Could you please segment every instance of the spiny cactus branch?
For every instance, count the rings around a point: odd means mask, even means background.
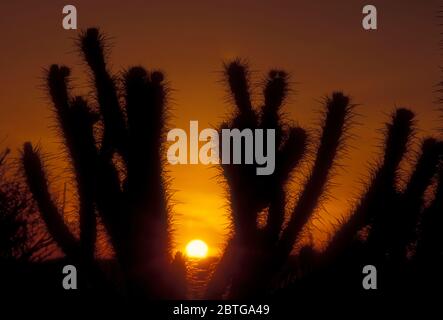
[[[38,151],[34,149],[30,142],[24,144],[22,156],[22,161],[24,170],[28,185],[39,208],[40,212],[50,234],[64,252],[68,255],[79,258],[80,249],[79,244],[66,225],[57,207],[50,196],[48,183],[42,162]]]
[[[335,256],[342,252],[352,244],[358,232],[368,224],[373,223],[376,227],[385,225],[377,220],[386,218],[383,213],[387,211],[393,200],[395,192],[396,178],[399,164],[405,154],[409,139],[413,133],[413,124],[414,114],[407,109],[397,109],[393,114],[390,122],[386,124],[386,136],[384,146],[383,160],[373,174],[372,181],[365,193],[350,216],[347,221],[343,223],[334,235],[327,247],[326,254],[330,256]],[[370,237],[376,236],[377,231],[372,228]]]
[[[126,137],[127,135],[125,122],[123,114],[119,104],[117,90],[114,78],[110,75],[107,69],[104,51],[104,38],[98,29],[90,28],[80,36],[80,47],[86,62],[92,71],[96,90],[97,99],[103,119],[104,127],[104,134],[102,144],[102,151],[106,153],[111,157],[114,149],[120,152],[121,155],[125,160],[127,155],[126,144]]]
[[[289,255],[296,240],[303,227],[316,208],[321,197],[325,190],[338,153],[344,142],[343,138],[349,122],[353,106],[350,102],[348,97],[339,92],[334,92],[332,96],[326,100],[326,113],[322,130],[322,133],[313,168],[300,197],[293,211],[289,222],[286,228],[283,232],[279,246],[279,255],[285,258]]]

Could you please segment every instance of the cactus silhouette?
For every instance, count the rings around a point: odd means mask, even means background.
[[[358,269],[367,262],[383,267],[386,275],[384,286],[399,290],[404,273],[414,271],[407,276],[411,278],[420,276],[413,267],[414,260],[428,259],[432,260],[437,251],[439,237],[435,229],[440,227],[441,215],[436,213],[441,203],[441,177],[437,184],[434,199],[427,208],[425,203],[426,192],[432,185],[433,178],[438,177],[441,158],[443,154],[443,143],[433,138],[427,138],[422,141],[421,147],[404,190],[399,190],[399,166],[408,148],[412,147],[412,138],[414,134],[414,114],[407,109],[397,109],[394,113],[391,121],[387,125],[383,159],[376,169],[372,172],[372,180],[347,221],[343,223],[333,236],[320,260],[323,270],[331,269],[340,270],[343,275],[353,269]],[[366,236],[362,238],[358,234],[365,229]],[[413,249],[413,243],[417,243],[416,249]]]
[[[87,29],[80,37],[79,44],[84,59],[91,70],[98,108],[94,110],[82,97],[71,97],[68,89],[70,69],[52,64],[47,73],[48,90],[53,104],[60,133],[63,138],[75,179],[79,205],[78,215],[80,224],[79,239],[69,230],[59,209],[51,196],[46,171],[39,151],[28,142],[23,146],[22,161],[25,174],[30,189],[51,235],[67,256],[81,262],[85,266],[93,266],[97,228],[97,214],[100,215],[126,279],[130,292],[152,298],[179,298],[170,278],[183,277],[183,274],[171,276],[172,270],[180,270],[179,266],[185,263],[178,258],[171,268],[168,196],[164,180],[162,146],[166,118],[167,89],[162,72],[157,71],[149,72],[141,67],[130,67],[123,75],[123,99],[120,99],[117,80],[108,70],[104,53],[105,41],[98,29]],[[101,129],[98,135],[96,127]]]
[[[382,162],[372,174],[372,181],[367,188],[366,192],[357,203],[355,208],[349,219],[340,226],[339,230],[335,233],[326,250],[327,254],[335,254],[346,250],[352,244],[357,232],[374,220],[375,228],[371,233],[371,237],[374,237],[374,241],[380,240],[377,234],[383,230],[377,231],[378,227],[382,229],[388,226],[385,225],[386,212],[392,209],[392,203],[395,197],[395,187],[398,171],[398,167],[406,151],[408,142],[413,132],[413,122],[414,114],[410,111],[406,109],[399,109],[394,112],[391,122],[386,125],[386,137],[384,147],[384,153]]]
[[[289,91],[289,75],[282,70],[271,70],[265,79],[262,91],[264,103],[256,109],[252,103],[248,65],[239,59],[224,65],[225,79],[236,110],[230,119],[220,125],[219,130],[273,129],[275,142],[275,168],[271,175],[257,175],[257,169],[261,167],[257,160],[251,164],[222,163],[220,169],[226,182],[229,197],[232,234],[207,287],[206,298],[259,298],[284,284],[289,288],[312,281],[314,272],[319,276],[315,282],[324,286],[334,281],[330,274],[337,271],[343,276],[369,261],[386,268],[385,273],[391,276],[390,284],[393,288],[405,272],[417,278],[423,276],[430,282],[439,275],[439,267],[443,266],[443,239],[441,235],[443,196],[442,142],[431,137],[423,140],[410,176],[403,189],[399,188],[401,177],[400,165],[413,143],[415,124],[413,111],[403,108],[395,110],[386,126],[382,159],[371,171],[369,183],[346,221],[340,224],[323,253],[316,252],[310,244],[303,247],[295,258],[290,255],[294,247],[302,238],[302,232],[327,193],[329,184],[340,154],[345,148],[354,108],[349,97],[340,92],[334,92],[324,100],[324,108],[319,137],[306,178],[295,203],[289,203],[287,186],[292,175],[303,159],[308,157],[309,134],[303,129],[284,121],[282,110]],[[89,29],[80,36],[78,43],[83,57],[91,72],[97,107],[93,107],[86,99],[70,94],[70,69],[64,66],[52,65],[46,73],[47,85],[58,127],[74,178],[78,206],[79,236],[70,230],[50,188],[48,174],[40,150],[27,141],[23,147],[21,161],[27,183],[50,235],[69,259],[79,264],[87,275],[88,284],[108,286],[95,257],[99,216],[104,226],[123,275],[126,290],[132,295],[150,298],[184,298],[188,289],[186,264],[181,252],[171,257],[169,197],[163,169],[164,155],[163,145],[166,122],[168,89],[163,74],[158,71],[148,71],[138,66],[127,69],[120,80],[112,75],[107,66],[105,54],[105,39],[97,29]],[[268,136],[263,135],[264,146],[258,146],[254,136],[240,148],[242,153],[259,148],[270,157]],[[221,161],[225,154],[233,154],[221,143]],[[429,206],[426,198],[429,192],[433,194]],[[403,270],[400,275],[394,275],[399,266]],[[436,265],[427,273],[429,264]]]
[[[443,182],[441,177],[442,173],[440,168],[437,190],[434,195],[435,197],[431,205],[425,209],[422,215],[417,234],[418,239],[416,245],[416,252],[413,258],[414,267],[413,271],[420,275],[417,280],[417,285],[423,288],[437,288],[443,286],[443,277],[441,274],[441,270],[443,266],[443,241],[441,231],[441,227],[443,223],[442,204],[442,195],[441,191]]]
[[[443,226],[443,174],[441,164],[440,165],[438,175],[438,180],[436,189],[434,193],[434,201],[423,211],[418,230],[418,239],[416,249],[415,261],[418,265],[418,268],[427,280],[423,282],[434,284],[437,288],[443,283],[443,279],[441,275],[441,269],[443,265],[443,239],[441,229],[442,224]]]
[[[298,127],[289,126],[283,123],[280,110],[288,93],[288,76],[284,71],[274,70],[270,71],[264,85],[264,103],[258,112],[252,106],[250,96],[248,68],[240,59],[225,65],[225,72],[230,92],[237,109],[231,120],[220,127],[224,129],[229,128],[275,129],[275,172],[267,176],[256,175],[255,165],[240,165],[222,164],[223,173],[228,185],[234,235],[228,242],[226,249],[207,289],[207,297],[219,299],[230,286],[229,297],[234,298],[260,296],[267,289],[273,276],[287,260],[295,243],[299,239],[301,231],[317,207],[326,189],[338,153],[344,145],[344,140],[351,119],[353,107],[348,97],[337,91],[325,100],[325,109],[320,140],[313,166],[298,200],[285,228],[283,226],[286,204],[285,187],[293,170],[299,163],[306,151],[307,137],[306,131]],[[267,211],[266,227],[258,228],[257,219]]]
[[[255,176],[254,166],[221,164],[229,189],[234,233],[208,286],[207,297],[220,298],[227,293],[232,298],[260,296],[271,289],[272,279],[282,275],[277,274],[287,260],[294,245],[300,237],[301,231],[319,204],[326,190],[338,154],[344,146],[349,126],[352,122],[353,106],[347,97],[340,93],[334,93],[326,101],[322,130],[313,165],[286,225],[282,224],[287,204],[285,192],[285,185],[290,174],[302,158],[306,150],[307,136],[302,128],[284,126],[279,112],[287,93],[287,74],[281,71],[270,71],[263,92],[265,104],[257,113],[250,101],[248,68],[238,60],[225,66],[226,77],[237,110],[230,122],[224,123],[220,128],[261,128],[275,129],[277,151],[275,174],[270,176]],[[441,266],[443,247],[438,230],[441,225],[442,187],[440,162],[443,154],[443,142],[430,137],[423,140],[410,176],[403,190],[399,188],[400,164],[413,144],[415,128],[413,111],[400,107],[393,114],[390,122],[386,124],[383,160],[372,170],[370,181],[362,197],[356,203],[348,219],[340,225],[323,253],[319,255],[308,246],[301,250],[296,260],[297,283],[302,283],[314,271],[320,276],[316,281],[325,284],[330,277],[326,275],[338,269],[342,279],[368,261],[385,266],[392,288],[398,285],[398,279],[407,272],[415,271],[413,261],[437,261]],[[432,203],[426,208],[426,193],[431,187],[436,176],[438,180]],[[257,219],[265,211],[267,215],[266,226],[258,228]],[[396,275],[399,266],[407,270]],[[408,275],[418,276],[417,272]],[[366,234],[362,239],[361,232]]]
[[[406,109],[398,109],[393,115],[391,123],[387,125],[387,133],[383,160],[379,167],[374,171],[372,182],[349,218],[334,235],[326,251],[336,252],[345,248],[352,243],[360,230],[366,226],[371,225],[370,231],[367,236],[367,245],[377,250],[388,250],[389,246],[394,250],[399,250],[398,255],[404,257],[407,244],[413,241],[414,236],[420,213],[424,205],[425,190],[432,184],[432,178],[436,175],[442,151],[442,142],[429,137],[423,141],[420,153],[404,191],[398,191],[398,174],[400,161],[404,158],[407,147],[413,134],[413,113]]]
[[[433,138],[428,138],[423,141],[421,149],[421,153],[418,158],[414,169],[404,192],[402,192],[397,201],[397,210],[393,210],[394,218],[397,222],[394,230],[396,235],[390,245],[391,255],[394,260],[400,260],[406,258],[408,254],[408,246],[417,240],[417,227],[421,213],[425,203],[425,192],[432,182],[432,178],[436,176],[438,169],[439,160],[443,153],[443,143]]]

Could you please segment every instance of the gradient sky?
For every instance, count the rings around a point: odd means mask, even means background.
[[[31,140],[40,144],[44,152],[56,156],[60,154],[60,146],[55,134],[47,97],[42,85],[43,68],[55,62],[72,66],[75,94],[90,94],[84,67],[72,43],[78,32],[64,30],[61,26],[63,5],[73,4],[77,7],[79,28],[98,26],[111,37],[112,49],[110,64],[112,71],[117,72],[131,65],[140,65],[165,71],[172,90],[170,104],[173,115],[169,126],[187,128],[190,120],[199,120],[200,127],[215,127],[232,109],[226,102],[226,91],[221,81],[221,62],[234,57],[247,58],[252,68],[254,83],[259,83],[268,68],[281,68],[290,71],[293,91],[285,108],[289,118],[306,128],[316,129],[321,97],[333,90],[342,90],[350,95],[358,106],[360,125],[353,129],[356,139],[350,142],[349,158],[343,160],[346,169],[337,172],[331,194],[334,198],[326,202],[318,214],[326,221],[346,215],[350,202],[361,190],[360,180],[367,177],[368,164],[377,158],[381,135],[379,131],[394,106],[407,106],[417,112],[421,136],[437,133],[439,126],[435,89],[440,77],[439,26],[436,18],[439,0],[386,1],[330,0],[307,1],[230,1],[107,1],[5,1],[1,3],[0,33],[2,42],[0,53],[0,136],[4,144],[16,148],[24,141]],[[208,242],[212,254],[216,254],[222,246],[228,229],[227,208],[223,186],[216,177],[217,169],[199,165],[183,165],[169,168],[176,205],[174,210],[176,247],[180,249],[191,239],[200,238]],[[362,8],[366,4],[377,5],[379,30],[370,32],[361,28]],[[63,173],[63,164],[58,157],[49,157],[50,168]],[[52,174],[55,186],[64,184],[65,175]],[[255,99],[259,103],[261,89],[257,87]],[[328,230],[328,226],[318,222],[319,229]]]

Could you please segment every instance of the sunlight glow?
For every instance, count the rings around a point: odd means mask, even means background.
[[[186,254],[188,257],[197,258],[204,258],[206,257],[208,252],[208,248],[207,244],[203,241],[198,239],[196,239],[189,242],[186,247]]]

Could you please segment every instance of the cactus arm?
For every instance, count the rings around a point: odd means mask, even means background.
[[[326,250],[326,254],[333,255],[344,250],[352,241],[359,230],[375,220],[375,227],[384,225],[383,222],[378,223],[379,219],[386,218],[382,216],[378,216],[378,212],[387,206],[391,202],[395,188],[396,176],[399,164],[403,157],[406,151],[408,142],[414,130],[413,125],[414,114],[410,111],[406,109],[398,109],[393,113],[391,122],[387,124],[386,137],[384,147],[383,161],[374,173],[372,181],[367,190],[346,222],[342,224],[331,240]],[[372,229],[369,238],[373,237],[377,232]]]
[[[263,91],[264,104],[260,111],[260,127],[264,129],[275,129],[275,144],[278,148],[281,144],[283,132],[283,128],[281,122],[280,110],[286,99],[288,91],[288,76],[285,71],[277,70],[273,70],[269,72]]]
[[[425,192],[431,183],[433,178],[437,172],[439,159],[441,155],[442,148],[441,144],[431,137],[423,141],[420,155],[417,161],[415,168],[407,185],[406,189],[402,195],[399,202],[399,209],[394,215],[395,223],[394,227],[396,236],[392,238],[394,242],[393,253],[397,259],[404,259],[406,255],[407,246],[416,239],[416,227],[419,220],[419,216],[424,204],[425,196]]]
[[[104,38],[97,28],[89,28],[80,38],[80,47],[84,58],[93,73],[97,99],[104,124],[104,134],[102,144],[102,151],[106,153],[112,153],[112,149],[117,149],[125,160],[127,155],[126,140],[126,127],[124,117],[119,102],[115,80],[108,72],[105,59],[104,48]]]
[[[81,98],[78,97],[73,100],[70,113],[72,126],[73,141],[75,141],[71,155],[72,160],[74,164],[80,208],[79,209],[80,231],[80,236],[82,252],[86,259],[91,260],[94,258],[96,235],[96,217],[94,200],[96,187],[97,173],[97,151],[93,131],[93,124],[96,119],[96,115],[92,114],[86,102]]]
[[[440,163],[438,175],[438,183],[434,194],[434,198],[431,204],[424,210],[419,230],[419,236],[417,244],[416,256],[420,261],[424,261],[425,263],[438,259],[441,261],[443,250],[443,234],[441,231],[441,227],[443,224],[443,170]]]
[[[79,257],[79,244],[66,225],[56,206],[51,198],[48,188],[48,183],[41,159],[38,151],[34,149],[30,142],[24,144],[22,156],[22,162],[28,186],[38,206],[44,221],[50,234],[67,256],[74,257]]]
[[[126,191],[129,201],[128,215],[137,222],[133,229],[133,234],[128,236],[136,249],[134,254],[135,264],[142,266],[151,273],[148,277],[161,279],[165,274],[164,270],[169,263],[168,258],[170,251],[170,239],[168,230],[169,216],[169,211],[167,203],[167,193],[163,178],[163,134],[165,123],[166,101],[166,90],[163,74],[156,72],[149,73],[140,67],[133,67],[127,71],[124,77],[125,97],[128,120],[129,154],[127,168],[127,182]]]
[[[75,174],[76,184],[80,207],[79,213],[80,227],[80,241],[83,255],[85,259],[92,260],[94,256],[96,235],[96,221],[94,203],[95,175],[95,171],[97,153],[93,131],[93,125],[96,120],[86,103],[82,98],[78,97],[69,102],[68,86],[70,70],[66,67],[62,66],[52,65],[49,69],[47,76],[47,83],[50,95],[53,103],[56,116],[60,130],[64,139],[64,143],[69,154]]]
[[[246,65],[239,60],[236,60],[225,65],[225,75],[231,95],[237,108],[237,115],[230,127],[242,129],[247,128],[255,128],[257,120],[257,115],[252,106],[251,102],[249,84],[249,71]]]
[[[296,240],[303,227],[317,206],[322,195],[326,188],[328,180],[338,152],[343,145],[343,135],[347,127],[352,107],[349,102],[349,98],[340,93],[336,92],[326,102],[326,113],[322,133],[313,168],[306,183],[303,191],[293,211],[287,226],[283,232],[279,246],[279,254],[281,258],[285,258],[289,255]]]

